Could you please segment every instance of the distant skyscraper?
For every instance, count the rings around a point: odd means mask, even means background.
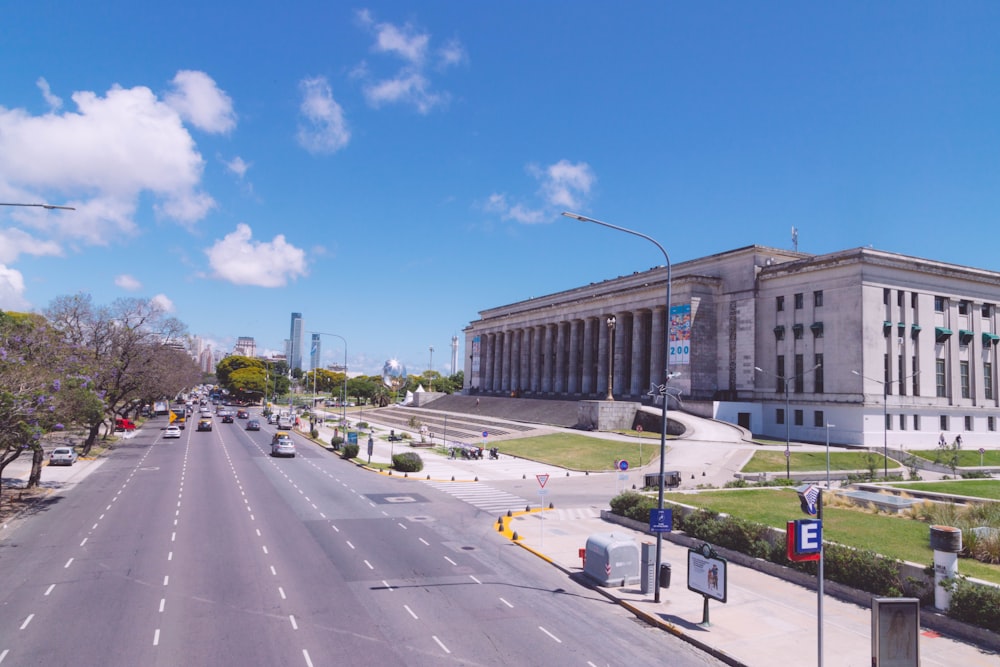
[[[314,332],[311,337],[310,368],[314,371],[320,367],[321,361],[321,349],[320,334]]]
[[[302,314],[293,312],[291,315],[291,322],[289,342],[289,368],[302,370],[302,346],[303,342],[302,321]]]
[[[252,337],[246,337],[240,336],[237,340],[234,350],[234,354],[252,358],[256,357],[256,348],[255,339]]]

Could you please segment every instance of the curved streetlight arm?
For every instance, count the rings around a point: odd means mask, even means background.
[[[643,233],[575,213],[564,211],[561,215],[568,218],[596,224],[644,239],[655,245],[662,253],[665,259],[667,272],[666,283],[664,348],[664,391],[671,377],[669,341],[670,337],[670,316],[672,280],[672,272],[670,259],[668,254],[661,244],[651,237]],[[668,415],[669,397],[664,395],[662,411],[659,470],[658,509],[663,515],[664,505],[666,438],[668,426]],[[658,583],[662,562],[662,533],[657,531],[656,548],[656,575]],[[654,602],[660,602],[660,587],[657,583],[654,588]],[[609,383],[609,396],[612,391]]]

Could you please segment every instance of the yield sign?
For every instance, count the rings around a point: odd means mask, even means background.
[[[543,489],[549,478],[549,474],[537,474],[536,477],[540,485]]]

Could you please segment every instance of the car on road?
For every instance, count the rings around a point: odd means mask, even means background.
[[[291,438],[287,433],[279,432],[273,437],[271,448],[271,456],[284,456],[295,457],[295,445]]]
[[[50,453],[49,465],[67,465],[71,466],[76,462],[78,455],[72,447],[57,447]]]
[[[250,419],[246,424],[246,431],[260,431],[260,422],[255,419]]]
[[[269,425],[277,424],[278,420],[278,415],[274,413],[268,415],[267,420]]]
[[[131,420],[126,418],[115,418],[115,431],[134,431],[136,427],[135,423]]]
[[[227,413],[222,416],[222,423],[234,423],[234,418],[232,413]]]
[[[169,425],[165,430],[163,436],[164,439],[177,438],[181,438],[181,431],[179,427],[174,425]]]
[[[211,419],[202,419],[198,422],[197,429],[199,431],[212,431],[212,423]]]
[[[238,410],[236,416],[239,419],[248,419],[249,417],[249,412],[246,410]]]

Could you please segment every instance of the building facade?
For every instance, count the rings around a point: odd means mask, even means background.
[[[314,332],[311,336],[310,361],[310,369],[314,371],[321,367],[321,345],[320,334]]]
[[[256,346],[255,339],[252,337],[239,336],[234,347],[233,354],[252,358],[256,358]]]
[[[302,362],[303,328],[302,314],[294,312],[291,315],[290,335],[288,341],[288,348],[287,353],[290,370],[295,369],[302,370]]]
[[[900,448],[936,446],[942,433],[950,443],[960,434],[967,447],[997,442],[997,420],[1000,415],[996,375],[1000,273],[862,248],[816,256],[755,245],[673,265],[670,310],[665,302],[667,270],[663,267],[485,311],[466,328],[465,391],[492,395],[597,400],[608,398],[652,404],[670,374],[669,391],[679,393],[681,409],[739,424],[757,434],[796,440]]]

